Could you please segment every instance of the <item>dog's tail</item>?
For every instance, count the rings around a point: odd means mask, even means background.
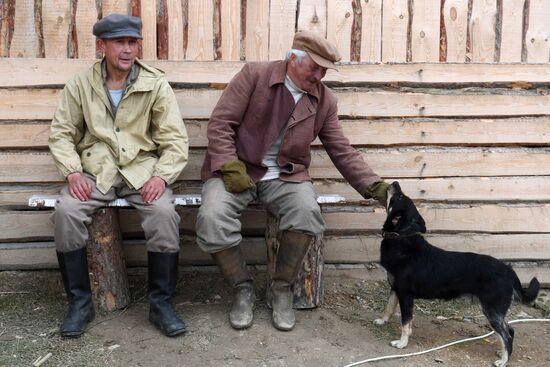
[[[524,290],[521,286],[520,280],[516,277],[514,287],[518,295],[520,295],[520,298],[523,303],[531,303],[537,298],[540,286],[539,280],[535,277],[531,280],[528,287]]]

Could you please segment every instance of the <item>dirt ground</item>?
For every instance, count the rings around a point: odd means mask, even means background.
[[[269,309],[264,304],[264,273],[257,273],[255,280],[259,293],[253,326],[248,330],[236,331],[229,326],[226,315],[231,301],[228,289],[216,272],[183,272],[181,276],[174,301],[175,308],[188,325],[188,332],[182,337],[168,338],[161,335],[147,322],[147,311],[145,269],[131,269],[129,276],[133,301],[126,310],[98,316],[86,334],[78,339],[62,339],[58,332],[58,325],[65,311],[66,303],[59,273],[55,271],[0,272],[0,366],[30,366],[39,356],[52,355],[42,366],[241,366],[245,367],[326,366],[341,367],[373,357],[421,351],[460,339],[485,334],[489,329],[477,305],[466,299],[451,302],[423,301],[416,302],[412,337],[406,350],[396,350],[388,342],[399,337],[399,321],[396,316],[385,326],[375,326],[372,322],[383,309],[388,293],[387,284],[338,278],[325,278],[325,304],[317,309],[297,312],[297,325],[292,332],[279,332],[271,326]],[[500,345],[494,336],[481,340],[461,344],[420,356],[362,364],[360,366],[405,367],[436,366],[452,367],[491,366]],[[509,366],[550,366],[550,323],[515,324],[516,336],[513,353]],[[535,308],[515,303],[507,319],[550,317],[549,304],[539,302]]]

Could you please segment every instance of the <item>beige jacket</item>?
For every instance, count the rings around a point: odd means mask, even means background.
[[[159,176],[169,184],[175,181],[188,162],[188,137],[173,91],[164,77],[162,72],[136,60],[140,68],[138,78],[127,87],[116,112],[113,111],[101,76],[101,61],[97,61],[92,67],[80,73],[67,83],[63,90],[50,128],[49,147],[58,169],[64,177],[73,172],[88,172],[96,177],[98,189],[105,194],[112,185],[119,172],[134,189],[140,189],[147,180],[154,176]]]

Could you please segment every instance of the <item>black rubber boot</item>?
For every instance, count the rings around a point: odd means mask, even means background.
[[[313,236],[298,232],[284,231],[280,236],[276,262],[276,267],[271,288],[273,297],[272,304],[273,311],[272,316],[273,325],[279,330],[288,331],[293,329],[295,325],[295,315],[293,307],[293,292],[292,287],[299,273],[304,259],[313,240]]]
[[[233,289],[233,297],[232,308],[229,314],[229,320],[232,327],[236,329],[244,329],[250,327],[253,321],[253,311],[255,299],[255,294],[252,279],[248,271],[239,246],[235,246],[212,254],[212,256],[216,262],[223,276]]]
[[[171,253],[148,252],[148,272],[149,294],[150,307],[149,318],[150,322],[158,328],[164,335],[172,337],[182,334],[186,332],[186,325],[176,314],[173,309],[170,302],[175,290],[177,279],[177,272],[179,252]]]
[[[63,282],[68,299],[69,307],[67,314],[60,327],[60,332],[63,337],[77,337],[84,333],[86,328],[87,324],[93,320],[95,316],[95,312],[92,300],[88,269],[86,247],[78,250],[67,252],[57,252],[58,261]]]

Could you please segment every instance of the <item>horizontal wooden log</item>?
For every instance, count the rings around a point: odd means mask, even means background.
[[[414,200],[445,202],[520,202],[531,201],[546,202],[550,201],[550,190],[549,177],[541,176],[514,176],[510,177],[459,177],[418,179],[414,178],[402,178],[398,180],[405,193]],[[62,182],[52,184],[30,185],[0,185],[0,207],[14,207],[26,209],[28,205],[28,199],[34,195],[54,195],[60,193]],[[330,195],[335,194],[343,196],[349,204],[366,204],[366,200],[348,184],[339,180],[318,179],[313,182],[318,195]],[[178,181],[173,185],[174,193],[179,194],[200,194],[202,185],[199,181]],[[397,179],[392,177],[385,177],[386,181],[391,182]],[[368,204],[376,204],[371,200]]]
[[[492,146],[501,145],[547,145],[549,140],[550,120],[546,117],[523,117],[521,118],[486,119],[436,119],[432,118],[418,119],[407,119],[345,120],[341,121],[344,133],[354,146],[362,146],[433,145],[463,145],[467,146],[484,145]],[[0,140],[0,148],[22,149],[47,149],[48,141],[49,121],[35,121],[31,123],[8,123],[0,124],[0,137],[6,137]],[[189,137],[189,145],[193,148],[205,148],[207,144],[206,132],[207,128],[207,120],[186,120],[185,122]],[[312,144],[320,147],[321,142],[317,138]]]
[[[463,177],[482,176],[533,176],[550,174],[550,162],[546,148],[513,148],[414,148],[360,149],[366,161],[374,171],[382,177],[409,178],[455,177],[459,175]],[[61,182],[62,178],[59,174],[49,153],[37,152],[0,152],[0,183]],[[312,150],[312,161],[309,173],[313,178],[326,179],[343,179],[323,148]],[[204,150],[191,150],[189,154],[189,163],[178,178],[181,180],[200,180],[200,170],[204,157]]]
[[[550,83],[550,71],[545,64],[461,64],[415,63],[413,64],[364,64],[340,65],[338,71],[328,70],[324,81],[342,83],[391,83],[400,82],[438,84],[461,83],[511,83],[519,81],[530,83]],[[20,59],[13,59],[5,58],[0,60],[0,74],[4,76],[0,81],[0,87],[43,86],[64,84],[74,75],[90,66],[96,60]],[[171,83],[226,84],[243,66],[244,62],[184,62],[155,60],[145,62],[163,70]]]
[[[546,246],[550,239],[550,234],[484,234],[465,233],[461,234],[428,234],[424,237],[433,245],[446,250],[465,252],[473,252],[493,256],[502,260],[535,261],[550,260],[550,246]],[[382,239],[380,235],[354,235],[350,236],[324,236],[324,255],[326,263],[349,264],[372,262],[380,262],[380,244]],[[46,263],[57,264],[54,250],[55,246],[53,242],[45,241],[43,242],[11,243],[0,243],[0,253],[4,250],[12,257],[1,257],[0,266],[16,266],[20,260],[24,265],[26,260],[21,254],[27,253],[32,261],[27,264],[39,266]],[[182,236],[180,244],[180,265],[205,265],[214,264],[211,256],[200,249],[196,244],[194,236]],[[243,237],[242,245],[243,253],[248,263],[253,265],[266,264],[266,242],[264,237],[249,237]],[[147,261],[147,256],[144,239],[123,241],[124,256],[128,264],[135,265],[144,265]],[[48,248],[51,254],[46,253],[43,259],[30,253],[34,250],[41,251]]]
[[[550,200],[550,186],[546,177],[533,176],[531,177],[495,177],[408,179],[399,179],[400,183],[406,194],[415,200],[432,201],[462,202],[479,201],[487,202],[494,201],[518,202],[527,201],[538,201],[542,202]],[[0,185],[0,207],[10,207],[26,209],[28,205],[28,199],[34,195],[56,195],[61,190],[62,184],[34,185]],[[328,195],[335,194],[343,196],[349,204],[363,204],[367,202],[348,184],[344,182],[327,180],[317,180],[313,183],[319,195]],[[201,182],[191,182],[179,181],[174,186],[174,193],[179,194],[200,194]],[[394,178],[387,178],[388,182],[393,182]],[[375,204],[371,200],[369,204]]]
[[[550,204],[521,204],[499,205],[495,204],[473,205],[419,204],[418,207],[427,224],[430,233],[447,232],[455,233],[466,232],[491,233],[550,233]],[[379,233],[386,215],[384,209],[380,207],[351,206],[333,207],[324,207],[324,217],[327,223],[326,235],[362,233]],[[49,220],[50,211],[6,211],[0,212],[0,241],[24,241],[53,238],[53,226]],[[245,211],[242,217],[244,235],[262,235],[265,228],[265,216],[263,210],[251,208]],[[126,237],[143,236],[138,213],[131,209],[119,209],[122,232]],[[183,233],[194,233],[197,209],[177,209],[181,216],[180,229]]]
[[[357,118],[364,117],[419,117],[486,116],[490,117],[503,116],[526,116],[550,114],[550,96],[536,93],[526,94],[513,93],[507,94],[492,94],[487,91],[483,94],[476,94],[457,92],[447,92],[439,94],[426,92],[408,93],[376,90],[372,91],[362,89],[356,90],[335,90],[338,101],[339,115]],[[60,89],[0,89],[0,109],[3,113],[1,118],[5,120],[48,120],[52,118],[58,101]],[[182,117],[186,119],[208,119],[223,90],[207,88],[203,89],[176,89],[175,92]]]
[[[377,263],[369,263],[367,264],[352,265],[342,264],[332,264],[326,265],[325,272],[325,276],[330,277],[340,277],[365,280],[368,281],[387,281],[387,276],[385,270]],[[523,286],[525,286],[530,282],[533,277],[537,277],[542,287],[546,287],[550,286],[550,266],[547,264],[538,264],[537,262],[527,263],[518,263],[512,262],[510,264],[518,276]]]
[[[508,256],[516,256],[514,247],[526,250],[517,252],[518,256],[512,264],[525,285],[534,275],[544,284],[550,284],[550,273],[547,262],[541,261],[548,258],[548,249],[542,248],[548,240],[548,235],[539,235],[539,240],[534,240],[534,235],[507,235],[503,236],[485,235],[446,236],[432,235],[426,237],[430,242],[443,248],[462,251],[473,251],[494,256],[502,260],[509,261]],[[356,237],[327,237],[325,243],[325,276],[347,276],[360,279],[385,280],[385,272],[377,262],[375,251],[380,242],[380,238],[375,236],[360,236]],[[0,243],[0,270],[31,269],[52,269],[58,267],[54,242],[33,242],[31,243]],[[213,265],[211,257],[200,250],[194,243],[194,238],[183,238],[180,255],[180,266],[188,267],[192,265],[194,270]],[[244,256],[249,265],[261,266],[265,264],[266,256],[265,240],[261,238],[247,237],[242,242]],[[147,256],[143,241],[126,241],[123,246],[125,258],[128,266],[146,266]],[[526,253],[536,254],[536,247],[520,247],[521,243],[539,242],[545,256],[530,262],[522,255]],[[367,256],[365,247],[373,248],[373,256]],[[454,244],[465,243],[456,249]],[[217,272],[213,266],[210,271]]]

